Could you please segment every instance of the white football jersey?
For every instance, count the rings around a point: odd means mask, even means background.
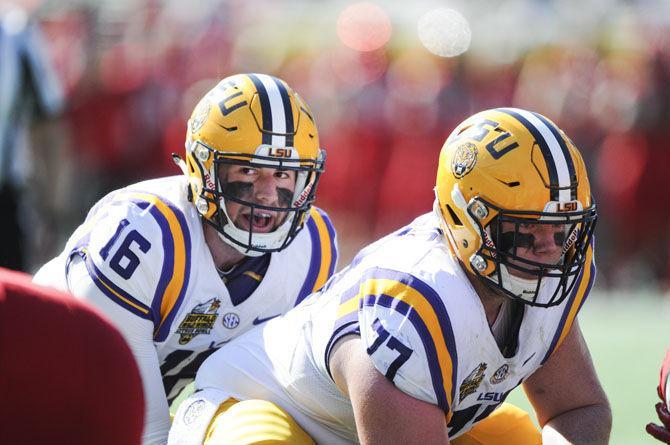
[[[248,257],[222,280],[205,242],[201,219],[192,203],[188,201],[186,177],[176,176],[142,182],[110,193],[92,208],[85,221],[72,235],[62,253],[35,275],[38,282],[66,289],[68,267],[72,258],[78,256],[84,259],[88,273],[101,292],[126,310],[153,323],[153,339],[158,355],[166,393],[171,401],[194,377],[197,369],[204,359],[223,344],[247,330],[287,311],[323,284],[334,271],[337,259],[336,234],[331,222],[323,211],[313,207],[305,227],[288,247],[281,251],[257,257]]]
[[[444,411],[450,438],[458,437],[497,408],[510,392],[541,366],[564,339],[589,292],[595,275],[592,248],[588,254],[588,262],[569,297],[553,308],[526,307],[519,333],[517,352],[507,359],[501,353],[487,321],[484,308],[463,270],[449,250],[433,213],[420,217],[407,227],[393,233],[362,250],[348,267],[336,275],[319,291],[282,317],[235,340],[205,361],[196,378],[196,387],[204,390],[191,398],[203,397],[211,387],[220,399],[231,396],[239,399],[266,398],[285,408],[318,443],[358,442],[353,411],[349,400],[340,393],[330,375],[329,358],[333,347],[340,338],[352,334],[360,335],[374,366],[402,391],[416,398],[439,406]],[[186,400],[176,418],[170,440],[188,430],[179,416],[189,409]],[[551,293],[542,291],[539,302],[548,299]]]

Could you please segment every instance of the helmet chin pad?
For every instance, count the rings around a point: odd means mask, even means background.
[[[530,302],[534,301],[534,297],[540,292],[540,289],[544,280],[522,278],[514,275],[509,272],[509,268],[504,264],[500,264],[501,282],[501,286],[506,290],[520,299]],[[488,278],[489,280],[493,281],[492,279]],[[540,283],[538,286],[538,280]]]
[[[259,257],[265,254],[266,252],[251,249],[245,246],[243,246],[231,241],[229,235],[216,231],[220,239],[237,250],[239,252],[249,257]]]
[[[222,225],[222,230],[217,230],[221,239],[246,256],[255,257],[261,256],[268,252],[280,250],[288,244],[291,240],[289,234],[292,230],[295,215],[292,211],[283,223],[272,231],[268,233],[259,233],[252,230],[244,230],[237,227],[230,219],[225,208],[225,203],[220,206],[226,217],[227,222]]]

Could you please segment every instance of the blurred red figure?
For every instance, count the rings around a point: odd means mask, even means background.
[[[144,415],[144,401],[140,377],[135,361],[125,341],[114,327],[93,309],[66,294],[33,284],[28,275],[0,268],[0,414],[0,444],[31,444],[35,443],[64,444],[140,444]]]
[[[661,367],[659,385],[657,389],[661,402],[658,402],[655,406],[657,414],[662,425],[651,423],[647,424],[646,431],[655,438],[664,443],[670,444],[670,412],[668,411],[669,397],[668,377],[670,373],[670,347],[666,353],[665,358]]]

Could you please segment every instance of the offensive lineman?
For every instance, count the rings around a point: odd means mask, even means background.
[[[595,275],[592,237],[597,215],[582,156],[563,132],[542,115],[521,109],[501,108],[480,112],[460,124],[446,141],[439,159],[434,210],[361,251],[349,266],[334,277],[321,289],[287,314],[236,339],[206,360],[196,376],[196,392],[179,407],[170,435],[169,444],[204,443],[228,444],[275,443],[336,443],[471,444],[607,443],[611,427],[611,412],[577,322],[577,314],[589,294]],[[542,427],[541,434],[522,411],[503,402],[508,394],[522,383]]]
[[[312,205],[325,158],[309,108],[284,81],[264,74],[241,74],[225,78],[201,99],[188,122],[185,161],[174,155],[184,175],[145,181],[110,193],[92,208],[85,221],[72,235],[61,254],[38,271],[34,281],[68,290],[102,309],[127,338],[141,371],[147,404],[144,443],[165,443],[170,423],[168,405],[192,379],[203,360],[222,345],[248,329],[281,314],[321,287],[333,272],[337,261],[336,233],[327,215]]]

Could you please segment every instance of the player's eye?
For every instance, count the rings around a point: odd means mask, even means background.
[[[284,170],[277,170],[274,175],[276,178],[285,179],[289,179],[290,177],[290,175],[288,171]]]
[[[554,235],[554,240],[555,244],[562,247],[566,239],[566,235],[565,231],[561,230],[560,232],[555,232]]]

